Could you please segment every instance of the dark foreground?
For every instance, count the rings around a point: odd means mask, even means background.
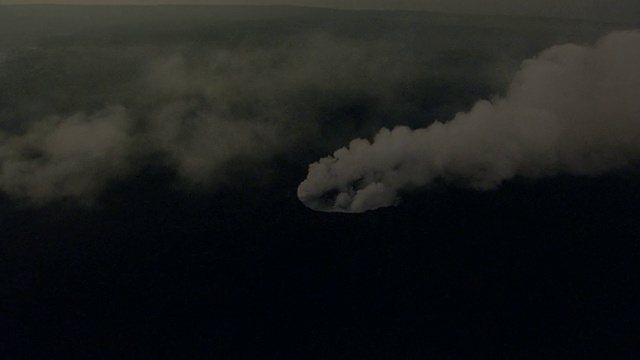
[[[604,179],[559,179],[507,184],[499,191],[484,193],[442,189],[416,196],[399,207],[356,215],[313,213],[298,203],[289,187],[241,191],[231,189],[208,196],[189,197],[140,184],[130,184],[107,195],[107,203],[97,210],[61,214],[43,210],[11,212],[5,207],[2,218],[3,349],[5,353],[38,357],[49,355],[92,357],[149,357],[173,355],[243,357],[393,357],[419,354],[457,356],[493,354],[503,356],[538,357],[598,354],[626,358],[637,355],[640,324],[637,302],[640,293],[639,190],[637,182],[619,175]]]

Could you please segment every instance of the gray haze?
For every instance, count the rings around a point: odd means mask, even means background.
[[[612,26],[592,23],[496,17],[450,16],[425,13],[382,13],[293,8],[184,7],[4,7],[0,13],[0,190],[12,198],[38,204],[70,198],[90,205],[112,184],[143,175],[157,167],[171,171],[182,189],[215,189],[222,185],[245,187],[276,179],[290,178],[292,190],[304,176],[307,164],[358,136],[371,137],[382,127],[392,128],[399,125],[422,129],[437,119],[451,119],[457,111],[467,110],[476,100],[504,91],[520,61],[555,43],[590,42],[610,31]]]
[[[506,96],[479,102],[468,112],[459,114],[451,121],[444,123],[437,122],[428,127],[415,130],[404,127],[380,131],[371,142],[363,139],[355,139],[346,147],[310,166],[308,177],[298,188],[298,196],[307,206],[318,210],[348,212],[358,212],[394,205],[399,199],[399,192],[429,185],[438,180],[483,190],[495,188],[502,182],[515,176],[536,178],[561,173],[592,175],[637,164],[640,160],[640,41],[639,32],[618,32],[604,37],[593,47],[570,44],[550,48],[531,60],[525,61],[510,86]]]
[[[374,0],[353,0],[347,1],[331,0],[183,0],[0,0],[0,4],[75,4],[92,5],[97,4],[116,5],[129,4],[144,5],[167,4],[218,4],[241,5],[286,5],[324,7],[344,9],[374,9],[397,10],[421,10],[457,13],[486,14],[498,14],[557,17],[596,19],[601,20],[637,23],[640,16],[640,2],[633,0],[534,0],[400,0],[396,1]]]

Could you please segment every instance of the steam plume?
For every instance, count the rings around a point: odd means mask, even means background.
[[[310,165],[308,176],[298,187],[298,197],[306,205],[314,210],[344,212],[361,212],[396,204],[400,190],[426,186],[439,179],[481,190],[495,188],[503,181],[518,175],[533,178],[564,172],[577,175],[593,175],[634,164],[640,160],[640,32],[630,31],[613,33],[603,38],[593,47],[569,44],[550,48],[535,58],[524,62],[504,97],[488,101],[480,101],[467,113],[460,113],[446,123],[436,122],[426,128],[414,130],[400,126],[392,130],[382,129],[373,140],[355,139],[348,146]]]

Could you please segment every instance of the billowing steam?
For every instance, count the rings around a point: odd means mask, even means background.
[[[511,59],[522,59],[566,36],[577,41],[592,41],[605,30],[577,24],[524,28],[517,18],[504,24],[505,32],[459,36],[469,30],[469,20],[485,27],[484,18],[453,18],[417,13],[408,18],[402,13],[374,14],[312,10],[314,14],[278,9],[267,16],[262,8],[253,11],[182,9],[179,17],[160,8],[41,8],[4,8],[0,31],[0,195],[37,205],[62,199],[90,204],[115,183],[144,178],[159,166],[173,174],[179,187],[216,190],[221,185],[243,187],[285,179],[289,164],[305,164],[311,154],[330,152],[356,134],[371,136],[380,128],[402,124],[417,128],[426,126],[432,118],[452,118],[455,110],[504,88],[518,66]],[[449,123],[414,132],[402,127],[381,133],[373,146],[361,139],[335,155],[340,160],[321,160],[299,191],[304,202],[313,207],[353,212],[396,202],[398,189],[424,185],[435,178],[455,179],[488,188],[517,173],[529,175],[560,170],[589,173],[635,160],[634,123],[628,119],[638,98],[631,92],[637,89],[637,34],[629,33],[608,37],[597,49],[559,48],[528,64],[506,99],[477,105],[475,110]],[[141,11],[149,21],[140,22]],[[560,145],[548,144],[555,137]]]
[[[593,47],[571,45],[555,46],[541,53],[538,57],[524,62],[504,97],[479,102],[467,113],[460,113],[447,123],[436,122],[426,128],[412,130],[407,127],[397,127],[392,130],[382,129],[373,140],[355,139],[349,145],[309,166],[308,177],[298,187],[298,198],[310,208],[323,211],[360,212],[396,204],[399,199],[399,191],[427,186],[435,180],[443,180],[481,190],[495,188],[503,181],[519,175],[532,178],[559,173],[593,175],[640,162],[640,32],[615,32],[603,38]]]

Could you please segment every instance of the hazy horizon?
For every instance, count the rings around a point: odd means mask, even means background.
[[[0,5],[103,5],[115,6],[136,5],[203,5],[252,6],[291,6],[328,8],[350,10],[396,10],[425,11],[466,14],[497,15],[509,15],[585,19],[627,23],[637,23],[640,16],[640,1],[619,1],[614,4],[604,0],[591,0],[587,1],[569,0],[560,1],[542,0],[530,0],[508,1],[504,0],[482,1],[471,1],[467,0],[447,1],[436,0],[424,1],[410,0],[390,2],[375,0],[355,0],[349,1],[327,0],[240,0],[236,1],[214,0],[119,0],[112,1],[101,0],[0,0]]]

